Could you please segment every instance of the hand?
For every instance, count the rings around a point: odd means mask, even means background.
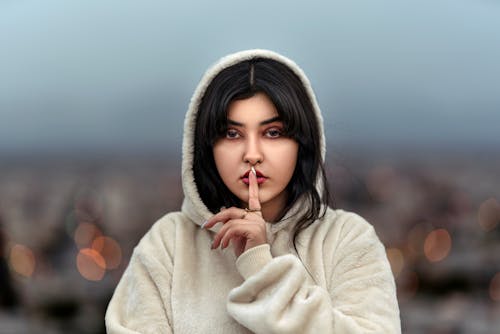
[[[245,251],[256,246],[267,243],[266,230],[266,226],[261,211],[249,212],[241,208],[232,207],[223,210],[209,219],[203,226],[203,228],[209,228],[218,223],[225,224],[215,236],[212,245],[212,249],[217,249],[220,245],[222,249],[228,247],[230,242],[233,244],[235,255],[238,257]],[[249,174],[249,197],[248,201],[249,209],[260,209],[259,192],[258,184],[256,175],[251,171]]]

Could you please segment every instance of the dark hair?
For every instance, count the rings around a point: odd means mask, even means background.
[[[309,205],[307,210],[295,225],[292,239],[294,246],[298,233],[319,218],[324,216],[329,200],[328,186],[321,156],[321,135],[313,105],[306,90],[299,77],[287,66],[275,60],[264,58],[253,58],[228,67],[218,73],[208,86],[198,108],[194,139],[194,159],[193,168],[196,185],[202,200],[209,210],[215,213],[222,207],[239,206],[241,202],[225,185],[218,173],[213,156],[213,147],[217,139],[225,135],[227,128],[227,113],[231,101],[249,98],[258,93],[265,93],[274,104],[283,123],[285,135],[297,141],[298,145],[298,159],[292,178],[287,186],[288,200],[279,216],[280,220],[299,198],[304,195]],[[321,195],[315,186],[316,180],[321,180],[323,184]]]

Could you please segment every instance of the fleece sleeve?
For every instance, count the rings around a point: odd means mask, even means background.
[[[324,287],[309,282],[307,272],[299,258],[291,254],[275,257],[271,256],[269,245],[263,245],[250,249],[239,257],[237,261],[238,270],[245,280],[243,284],[233,289],[229,294],[227,308],[232,317],[246,327],[256,333],[401,333],[400,322],[394,282],[383,247],[370,224],[365,224],[343,233],[333,256],[324,256],[330,260],[330,270],[324,270],[329,274]]]
[[[172,268],[172,260],[171,251],[164,243],[158,232],[159,226],[153,226],[150,232],[144,236],[139,245],[135,248],[129,264],[120,281],[108,306],[105,319],[107,334],[156,333],[172,333],[171,319],[170,292]]]

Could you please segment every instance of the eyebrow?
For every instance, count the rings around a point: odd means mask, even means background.
[[[258,124],[260,125],[264,125],[272,123],[276,121],[281,121],[281,117],[280,116],[276,116],[276,117],[271,118],[263,121]],[[233,121],[235,120],[228,119],[228,124],[235,126],[244,126],[244,124],[239,122]]]

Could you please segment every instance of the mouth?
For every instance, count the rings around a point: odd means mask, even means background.
[[[260,171],[256,170],[257,182],[259,185],[265,182],[268,178],[261,173]],[[251,171],[249,170],[243,175],[242,175],[240,179],[243,180],[241,181],[247,185],[249,185],[249,175]]]

